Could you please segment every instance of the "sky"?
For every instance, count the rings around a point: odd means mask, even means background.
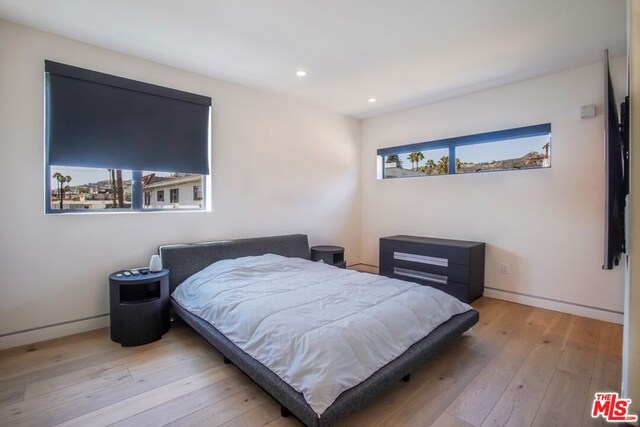
[[[108,169],[80,168],[74,168],[51,166],[51,175],[58,172],[66,176],[70,176],[72,179],[70,183],[64,185],[69,185],[73,187],[84,184],[94,183],[100,181],[110,179]],[[124,180],[131,180],[131,171],[123,170],[122,176]],[[57,190],[58,186],[57,180],[51,178],[51,189]]]

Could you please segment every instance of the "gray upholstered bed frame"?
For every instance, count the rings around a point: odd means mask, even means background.
[[[210,324],[184,309],[172,299],[171,303],[173,311],[200,334],[229,360],[240,369],[282,405],[308,426],[326,426],[334,424],[338,419],[358,409],[393,384],[405,377],[418,366],[436,354],[445,346],[458,337],[476,323],[479,317],[475,310],[455,316],[437,328],[426,337],[416,343],[396,359],[379,370],[362,383],[342,393],[330,407],[319,417],[306,402],[303,396],[261,363],[244,352]],[[193,244],[161,246],[159,251],[165,268],[170,270],[169,276],[171,292],[183,281],[191,275],[216,261],[244,256],[272,253],[290,257],[309,259],[309,248],[307,235],[289,235]]]

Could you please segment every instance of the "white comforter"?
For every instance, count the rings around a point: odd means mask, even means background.
[[[175,290],[173,297],[184,308],[213,325],[244,351],[270,369],[304,396],[313,410],[320,416],[343,391],[360,383],[452,316],[470,310],[470,306],[436,289],[380,276],[341,269],[320,263],[268,254],[261,256],[219,261],[190,277]]]

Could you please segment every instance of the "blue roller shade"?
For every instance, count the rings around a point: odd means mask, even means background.
[[[209,174],[208,137],[211,98],[45,60],[47,116],[46,136],[48,161],[49,165],[174,172]]]

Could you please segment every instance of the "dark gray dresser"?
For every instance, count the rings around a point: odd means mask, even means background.
[[[471,302],[482,296],[484,288],[485,243],[400,235],[381,238],[380,245],[379,274],[389,277],[413,282],[434,287],[456,297],[464,302]]]

